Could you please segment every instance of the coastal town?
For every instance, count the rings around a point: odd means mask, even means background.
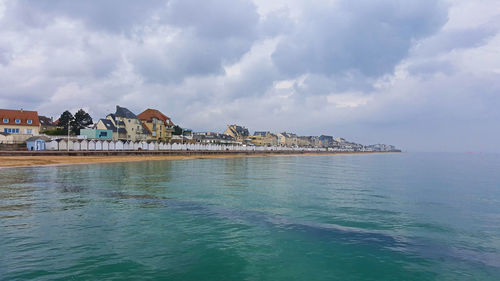
[[[159,110],[149,108],[138,114],[134,113],[128,109],[117,105],[115,112],[110,113],[94,122],[90,115],[82,109],[73,114],[68,111],[63,112],[57,119],[41,115],[36,111],[20,109],[0,109],[0,150],[22,150],[33,151],[56,150],[185,150],[193,149],[224,150],[288,150],[350,152],[401,152],[394,145],[381,144],[365,145],[349,141],[341,137],[335,137],[330,135],[308,136],[300,136],[295,133],[287,132],[276,133],[264,130],[256,131],[252,134],[245,126],[233,124],[227,126],[224,132],[195,132],[177,125],[166,115]]]

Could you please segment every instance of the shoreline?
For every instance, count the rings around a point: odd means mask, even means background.
[[[291,153],[271,153],[214,153],[210,154],[198,153],[192,153],[169,155],[150,155],[146,154],[132,155],[88,155],[84,156],[80,155],[16,155],[0,156],[0,168],[36,167],[87,164],[110,163],[132,162],[176,160],[197,159],[235,158],[252,157],[265,157],[288,156],[318,156],[335,155],[358,154],[389,153],[391,152],[313,152]]]

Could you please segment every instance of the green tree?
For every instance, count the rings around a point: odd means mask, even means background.
[[[180,126],[176,125],[173,128],[174,130],[172,134],[175,135],[181,135],[183,130]]]
[[[71,123],[71,130],[73,134],[78,135],[80,131],[80,129],[82,129],[88,126],[89,125],[93,124],[93,121],[90,115],[82,109],[81,109],[76,112],[74,116],[74,120]]]
[[[69,123],[72,123],[74,119],[74,116],[67,110],[63,112],[59,118],[58,125],[63,128],[66,133],[68,129],[68,125],[72,125]]]

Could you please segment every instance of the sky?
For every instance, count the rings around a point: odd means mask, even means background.
[[[148,108],[156,108],[172,118],[173,122],[196,131],[223,131],[228,124],[244,125],[252,131],[294,132],[300,135],[332,135],[365,144],[384,143],[393,144],[406,151],[500,152],[500,2],[496,0],[272,0],[151,0],[147,1],[125,0],[0,0],[0,108],[36,110],[42,115],[58,117],[66,108],[73,112],[83,107],[96,120],[115,110],[116,105],[125,106],[137,114]]]

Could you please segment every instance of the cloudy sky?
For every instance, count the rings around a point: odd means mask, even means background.
[[[291,131],[303,135],[330,134],[363,143],[391,143],[409,151],[455,151],[500,152],[500,3],[496,0],[278,0],[155,0],[147,1],[125,0],[0,0],[0,108],[21,108],[38,110],[40,114],[57,117],[64,110],[87,109],[95,120],[114,110],[117,103],[139,113],[146,108],[157,108],[172,118],[175,123],[196,130],[222,131],[226,124],[235,123],[247,126],[251,130]]]

